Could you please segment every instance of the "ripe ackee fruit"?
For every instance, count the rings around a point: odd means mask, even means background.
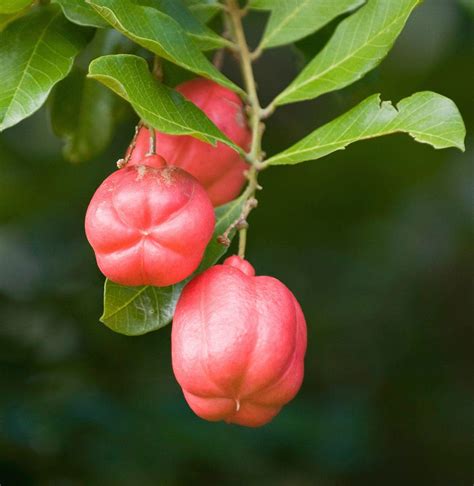
[[[302,382],[304,371],[304,356],[306,348],[306,325],[303,313],[296,299],[289,289],[274,277],[256,276],[253,268],[247,261],[233,255],[222,264],[214,266],[199,275],[186,285],[179,300],[173,321],[172,334],[172,360],[174,372],[189,405],[199,417],[212,421],[224,421],[252,427],[260,426],[270,421],[297,393]]]
[[[245,181],[244,171],[249,168],[240,155],[228,146],[219,142],[215,147],[190,136],[176,136],[156,132],[156,151],[171,165],[178,166],[192,174],[205,188],[214,206],[220,205],[230,201],[238,195]],[[237,94],[213,81],[199,78],[181,84],[175,89],[196,105],[213,121],[215,125],[237,145],[248,151],[251,141],[251,134],[247,124],[242,101]],[[148,128],[142,127],[139,131],[135,146],[128,165],[138,164],[148,151],[150,138]]]
[[[214,230],[215,218],[213,207],[205,191],[196,179],[181,169],[169,165],[159,156],[151,155],[142,160],[143,165],[137,165],[118,170],[105,179],[92,198],[86,214],[85,227],[88,240],[95,252],[98,265],[103,274],[116,283],[131,286],[145,285],[164,286],[176,283],[187,277],[197,268]]]

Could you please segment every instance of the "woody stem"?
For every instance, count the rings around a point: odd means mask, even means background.
[[[243,211],[238,221],[246,224],[241,224],[239,231],[239,255],[243,258],[245,254],[247,231],[246,218],[256,204],[247,205],[248,200],[255,200],[255,193],[260,187],[258,183],[258,175],[263,158],[262,145],[262,139],[265,126],[263,122],[263,113],[258,96],[254,73],[252,63],[252,58],[245,35],[242,23],[242,18],[245,13],[240,7],[237,0],[226,0],[227,11],[230,21],[233,40],[236,46],[240,62],[240,66],[245,86],[249,111],[250,124],[252,133],[252,139],[250,152],[246,156],[246,160],[252,165],[247,173],[248,185],[244,193],[245,202]],[[245,220],[242,220],[245,210]]]

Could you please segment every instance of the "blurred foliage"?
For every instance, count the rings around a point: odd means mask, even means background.
[[[133,118],[123,122],[106,154],[80,167],[61,160],[61,143],[51,134],[45,110],[0,136],[0,481],[1,485],[128,485],[249,484],[338,486],[343,485],[464,485],[472,483],[472,280],[472,151],[474,120],[472,92],[473,26],[469,10],[454,1],[428,0],[416,12],[386,62],[354,86],[309,103],[281,108],[269,124],[265,145],[269,155],[279,151],[374,92],[395,101],[418,90],[429,89],[453,98],[463,114],[468,128],[467,152],[436,151],[400,135],[358,144],[319,161],[295,167],[274,168],[263,174],[259,210],[252,214],[248,257],[259,273],[276,275],[297,294],[307,317],[309,332],[306,378],[300,393],[272,424],[255,430],[202,422],[187,407],[172,373],[170,361],[170,327],[136,339],[118,335],[100,324],[102,279],[83,233],[83,216],[93,191],[122,154],[133,131]],[[303,54],[318,51],[321,40],[318,34],[304,41],[304,50],[281,48],[270,51],[256,66],[260,85],[268,102],[296,74],[295,61],[305,63]],[[266,15],[257,13],[250,20],[250,34],[256,43]],[[237,71],[228,60],[225,71],[235,80]]]

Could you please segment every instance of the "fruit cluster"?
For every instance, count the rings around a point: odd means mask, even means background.
[[[172,326],[172,358],[173,370],[189,405],[198,416],[211,421],[220,421],[255,427],[267,423],[295,396],[302,383],[306,345],[306,324],[301,308],[290,290],[275,278],[255,275],[253,267],[241,257],[233,256],[193,278],[184,288],[177,305]],[[88,240],[94,250],[99,268],[113,282],[127,286],[151,285],[161,287],[175,284],[189,277],[197,268],[214,231],[215,222],[214,207],[235,199],[245,183],[246,163],[238,153],[221,143],[214,147],[189,136],[169,135],[141,127],[128,150],[124,166],[106,178],[94,194],[86,214],[85,227]],[[237,145],[248,151],[251,138],[241,99],[233,92],[209,80],[197,79],[182,84],[176,90],[195,104]]]

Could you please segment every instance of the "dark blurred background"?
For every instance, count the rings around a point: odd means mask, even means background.
[[[133,132],[133,117],[121,124],[107,153],[88,163],[76,166],[62,160],[60,142],[51,134],[46,109],[0,137],[0,485],[168,485],[213,484],[353,486],[371,485],[464,486],[472,484],[473,443],[472,260],[472,160],[474,30],[472,0],[427,0],[414,14],[385,63],[355,85],[306,104],[302,103],[280,109],[269,124],[265,143],[268,154],[277,152],[376,91],[394,102],[419,90],[433,90],[452,98],[461,110],[469,131],[465,155],[453,149],[438,151],[402,135],[360,143],[324,159],[293,167],[275,168],[263,174],[260,206],[251,218],[248,257],[259,273],[277,276],[293,290],[305,311],[309,333],[305,380],[300,393],[270,425],[256,430],[203,422],[189,410],[173,377],[170,361],[170,328],[133,339],[113,333],[100,323],[103,281],[83,233],[83,217],[91,195],[122,153]],[[333,30],[333,25],[293,47],[272,50],[256,66],[264,102],[285,86],[307,59],[314,55]],[[248,20],[249,35],[255,45],[266,16],[253,14]],[[236,80],[236,70],[228,62],[225,70]]]

